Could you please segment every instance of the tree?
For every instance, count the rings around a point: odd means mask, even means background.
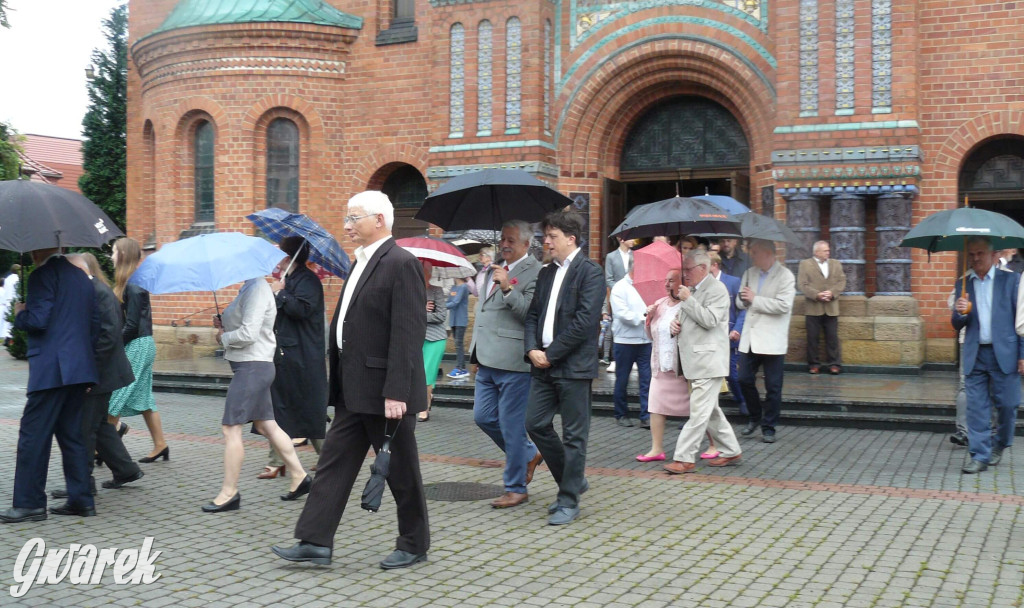
[[[88,83],[89,107],[83,120],[83,175],[79,179],[79,187],[83,194],[99,206],[121,229],[125,227],[126,180],[126,105],[128,5],[122,5],[112,10],[110,17],[102,22],[108,44],[107,48],[94,50],[92,56],[94,72]]]
[[[0,0],[0,27],[9,28],[10,26],[7,17],[6,13],[8,9],[7,4],[7,0]]]
[[[20,162],[18,154],[20,150],[18,145],[19,135],[9,124],[0,121],[0,181],[15,179],[18,177]]]

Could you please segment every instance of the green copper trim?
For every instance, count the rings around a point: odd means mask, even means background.
[[[774,129],[774,133],[779,134],[797,133],[818,132],[830,132],[869,129],[900,129],[907,128],[918,129],[919,125],[916,120],[892,120],[890,121],[866,122],[861,122],[826,124],[810,124],[787,126],[779,126]]]
[[[301,23],[355,29],[362,29],[363,19],[343,12],[321,0],[182,0],[159,28],[151,33],[157,33],[169,30],[195,26],[252,23],[274,22]]]
[[[483,143],[450,145],[446,146],[434,146],[429,148],[429,153],[455,152],[502,149],[533,147],[542,147],[555,150],[555,146],[553,144],[539,140],[524,140],[520,141],[506,141]]]

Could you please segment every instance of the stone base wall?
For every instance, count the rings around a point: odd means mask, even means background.
[[[153,330],[157,349],[156,358],[160,360],[172,360],[189,359],[203,357],[212,357],[221,346],[216,339],[216,329],[209,327],[176,327],[161,325],[154,325]]]
[[[929,343],[942,340],[927,340],[924,321],[919,314],[917,301],[913,297],[899,296],[840,296],[839,335],[843,365],[863,365],[920,366],[926,361],[951,361],[937,343],[932,348]],[[794,310],[790,330],[787,362],[806,362],[806,331],[804,311],[806,299],[799,294],[794,302]],[[824,357],[824,337],[818,347]]]

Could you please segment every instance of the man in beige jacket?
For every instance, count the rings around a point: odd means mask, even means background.
[[[805,321],[807,345],[807,361],[810,374],[818,374],[822,367],[826,367],[831,374],[836,375],[841,372],[841,352],[838,334],[839,296],[846,287],[846,278],[841,264],[836,260],[830,258],[830,244],[826,241],[817,241],[813,247],[813,257],[801,261],[799,266],[797,284],[806,299],[805,306]],[[819,352],[819,338],[822,328],[825,334],[826,356],[824,362],[820,361]]]

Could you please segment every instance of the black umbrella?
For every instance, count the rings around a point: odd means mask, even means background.
[[[57,186],[23,179],[0,182],[0,248],[20,252],[59,247],[99,247],[124,234],[102,210],[83,195]]]
[[[707,233],[724,234],[738,236],[740,221],[716,205],[704,200],[678,197],[638,206],[631,210],[623,222],[609,236],[629,239],[662,236],[686,235]]]
[[[572,204],[572,200],[522,170],[486,169],[452,178],[428,197],[414,218],[434,224],[446,230],[488,229],[499,230],[505,221],[514,219],[532,222],[541,221],[547,214]]]
[[[740,221],[739,234],[744,238],[757,239],[784,242],[799,245],[804,244],[799,235],[782,222],[773,218],[753,212],[747,212],[730,216]],[[735,238],[735,233],[722,234],[718,233],[705,233],[697,235],[710,238],[720,237]]]
[[[370,468],[371,475],[364,488],[361,501],[361,507],[371,512],[377,512],[380,507],[386,481],[389,472],[391,455],[390,442],[401,423],[401,419],[399,419],[392,434],[387,434],[387,420],[385,424],[385,436],[381,450],[377,453],[374,461]]]

